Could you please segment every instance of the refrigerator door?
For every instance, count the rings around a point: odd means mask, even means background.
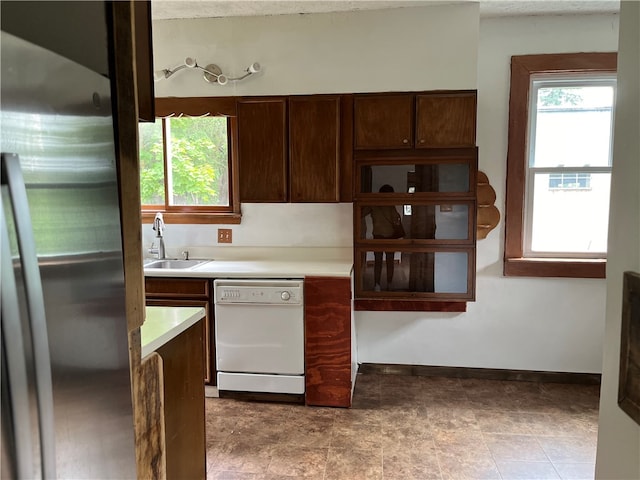
[[[110,85],[109,79],[69,60],[1,31],[0,43],[2,64],[0,123],[0,151],[15,160],[22,177],[27,206],[19,206],[6,185],[2,186],[3,210],[7,227],[7,248],[3,249],[2,284],[2,461],[8,456],[14,460],[16,471],[30,456],[34,475],[50,478],[136,478],[128,341],[124,296],[124,280]],[[5,428],[5,421],[19,422],[5,412],[21,414],[12,396],[17,387],[12,383],[21,369],[25,371],[27,387],[29,435],[20,437],[12,428]],[[20,246],[24,241],[21,226],[25,219],[23,207],[30,213],[35,259]],[[30,260],[37,268],[41,281],[42,315],[33,312],[32,289],[38,285],[28,267]],[[17,306],[5,306],[5,265],[15,279]],[[48,375],[52,386],[48,406],[42,393],[47,387],[37,380]],[[24,367],[15,364],[15,348],[6,348],[10,345],[23,349]],[[22,342],[15,334],[15,324],[21,327]],[[34,316],[45,322],[40,328],[33,322]],[[52,430],[52,440],[47,440],[49,425]]]
[[[5,383],[11,397],[12,424],[14,428],[16,465],[17,471],[23,471],[28,467],[27,461],[31,451],[31,444],[23,437],[29,435],[21,424],[30,425],[27,407],[29,403],[28,384],[26,373],[27,355],[24,349],[23,329],[28,332],[31,340],[29,361],[32,360],[33,378],[41,460],[41,470],[44,478],[55,478],[55,441],[50,357],[42,287],[25,186],[17,155],[3,153],[0,158],[1,182],[3,192],[10,200],[22,273],[26,311],[22,323],[15,280],[12,276],[13,269],[7,225],[3,209],[1,217],[2,251],[2,326],[4,354],[8,376]]]
[[[13,265],[6,222],[4,213],[2,197],[0,194],[0,237],[1,259],[0,271],[1,303],[1,358],[2,372],[0,376],[2,397],[2,453],[0,478],[30,478],[34,477],[32,457],[33,453],[29,408],[29,394],[26,361],[23,347],[24,343],[15,279],[13,275]]]

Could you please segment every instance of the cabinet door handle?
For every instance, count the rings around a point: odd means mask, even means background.
[[[404,140],[403,138],[403,144],[408,144],[409,142],[409,140],[405,138]]]
[[[422,144],[426,143],[425,142],[425,140],[424,139],[420,139],[419,143]]]

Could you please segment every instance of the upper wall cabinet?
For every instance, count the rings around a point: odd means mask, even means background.
[[[476,113],[476,91],[452,91],[450,92],[435,92],[391,94],[370,94],[356,95],[354,101],[354,149],[359,150],[400,149],[454,147],[470,147],[475,145]]]
[[[240,196],[241,202],[337,202],[341,200],[341,172],[345,170],[341,164],[341,96],[336,95],[249,98],[239,99],[237,105],[238,127],[238,153]]]
[[[288,200],[287,183],[287,126],[286,117],[287,97],[271,97],[259,99],[240,99],[237,104],[238,126],[238,156],[240,188],[240,202],[284,202]]]
[[[476,123],[476,92],[456,92],[454,93],[433,93],[416,95],[416,147],[470,147],[475,146]]]
[[[354,135],[354,259],[355,309],[360,310],[429,311],[466,311],[466,302],[475,300],[476,204],[477,149],[475,145],[476,115],[476,91],[434,91],[354,95],[353,121]]]
[[[413,94],[392,94],[374,95],[355,95],[354,100],[354,149],[380,149],[413,148],[413,134],[414,98]]]
[[[291,202],[338,202],[340,198],[339,174],[340,170],[340,96],[313,96],[309,97],[289,97],[289,150],[290,196]]]

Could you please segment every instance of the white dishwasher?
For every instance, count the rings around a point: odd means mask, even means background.
[[[304,369],[304,304],[302,280],[240,280],[220,279],[214,281],[215,299],[215,335],[218,391],[254,392],[303,394],[305,390]]]

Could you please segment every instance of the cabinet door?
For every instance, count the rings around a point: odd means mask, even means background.
[[[205,362],[204,366],[205,384],[216,385],[215,346],[213,308],[210,285],[210,281],[205,279],[186,279],[146,277],[145,282],[146,306],[197,306],[205,309],[204,336],[204,347]]]
[[[290,198],[292,202],[339,202],[340,114],[340,97],[315,97],[291,97],[289,101],[289,154],[290,176]]]
[[[206,477],[206,446],[204,393],[204,386],[200,380],[203,376],[202,363],[202,351],[192,346],[202,341],[203,335],[202,321],[199,321],[168,343],[159,348],[157,352],[162,358],[164,417],[164,450],[166,458],[166,479],[201,479]]]
[[[240,202],[287,202],[287,147],[286,98],[270,98],[268,99],[248,99],[240,100],[237,105],[238,133],[238,150],[240,197]]]
[[[475,297],[475,247],[436,246],[432,247],[413,247],[399,240],[380,240],[378,244],[367,247],[357,247],[355,258],[355,285],[357,298],[380,298],[400,300],[473,301]],[[432,223],[429,217],[430,213],[427,208],[421,213],[426,224]]]
[[[475,146],[476,118],[476,92],[464,92],[462,93],[439,93],[418,95],[416,101],[416,147],[420,148],[441,147],[452,147]]]
[[[400,94],[398,95],[371,95],[355,96],[354,101],[354,149],[382,149],[413,148],[414,95],[410,94]]]
[[[212,310],[210,302],[206,300],[188,300],[166,299],[155,299],[147,298],[146,302],[146,306],[196,307],[201,307],[205,310],[203,343],[204,361],[204,383],[207,385],[216,385],[215,347]]]

